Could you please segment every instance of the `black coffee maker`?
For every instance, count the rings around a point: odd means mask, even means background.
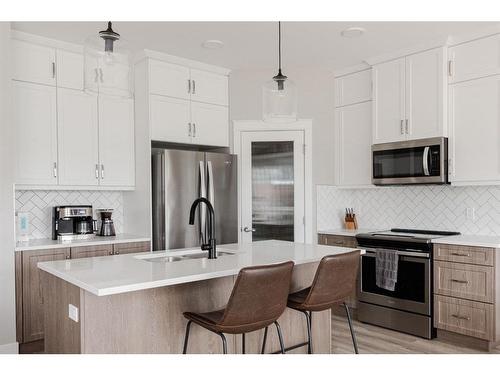
[[[52,228],[52,239],[57,240],[87,239],[93,237],[96,229],[96,225],[93,219],[93,211],[91,205],[83,205],[81,206],[57,206],[53,207]]]

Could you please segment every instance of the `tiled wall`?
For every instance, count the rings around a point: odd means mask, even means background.
[[[16,212],[28,212],[30,224],[30,239],[51,238],[51,228],[52,207],[59,205],[92,205],[94,210],[102,208],[110,208],[115,209],[112,216],[114,223],[116,232],[121,234],[123,226],[123,201],[122,192],[110,191],[72,191],[40,190],[20,190],[15,192],[15,206]]]
[[[439,185],[435,186],[429,185],[397,187],[384,187],[369,189],[340,189],[333,186],[319,185],[317,189],[317,230],[335,229],[342,227],[342,221],[345,207],[354,207],[357,213],[359,227],[381,229],[396,227],[444,230],[456,230],[466,234],[500,235],[500,186],[488,186],[456,187]],[[467,209],[475,208],[475,218],[470,214],[467,218]]]

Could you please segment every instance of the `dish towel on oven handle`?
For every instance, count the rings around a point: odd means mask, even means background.
[[[376,252],[376,285],[380,288],[385,289],[390,291],[394,291],[397,282],[398,270],[398,254],[396,250],[378,249],[374,252]]]

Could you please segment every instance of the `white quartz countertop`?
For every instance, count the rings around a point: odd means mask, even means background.
[[[432,240],[433,243],[444,244],[458,245],[471,246],[483,247],[500,248],[500,237],[496,236],[478,235],[457,235],[455,236],[448,236],[439,238]]]
[[[348,248],[280,241],[273,240],[246,244],[218,245],[218,252],[229,252],[234,254],[221,256],[214,260],[209,260],[204,252],[205,257],[197,259],[188,259],[172,262],[165,262],[166,256],[178,256],[201,252],[200,248],[164,251],[147,254],[129,254],[38,263],[39,268],[66,281],[98,296],[102,296],[153,288],[180,284],[221,277],[235,275],[244,267],[279,263],[292,260],[296,264],[316,262],[326,255],[348,253],[354,249]]]
[[[380,231],[384,230],[385,229],[362,228],[354,229],[356,230],[341,228],[337,228],[339,229],[318,230],[318,234],[336,235],[343,236],[352,236],[352,237],[360,233],[366,233]]]
[[[124,243],[150,241],[149,237],[140,236],[128,234],[118,234],[120,235],[106,237],[96,236],[90,239],[67,241],[61,241],[49,239],[35,239],[24,242],[17,242],[16,245],[15,251],[40,250],[58,248],[87,246],[98,245],[104,245]]]

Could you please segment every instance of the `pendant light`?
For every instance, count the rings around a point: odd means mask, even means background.
[[[129,98],[133,96],[133,72],[131,58],[131,52],[127,47],[127,42],[116,32],[112,28],[112,23],[109,21],[107,29],[94,34],[85,40],[84,51],[84,88],[86,92],[100,94]]]
[[[281,59],[281,22],[278,22],[278,74],[269,81],[264,84],[263,89],[263,120],[267,122],[293,122],[297,120],[297,89],[295,84],[286,76],[282,74]]]

